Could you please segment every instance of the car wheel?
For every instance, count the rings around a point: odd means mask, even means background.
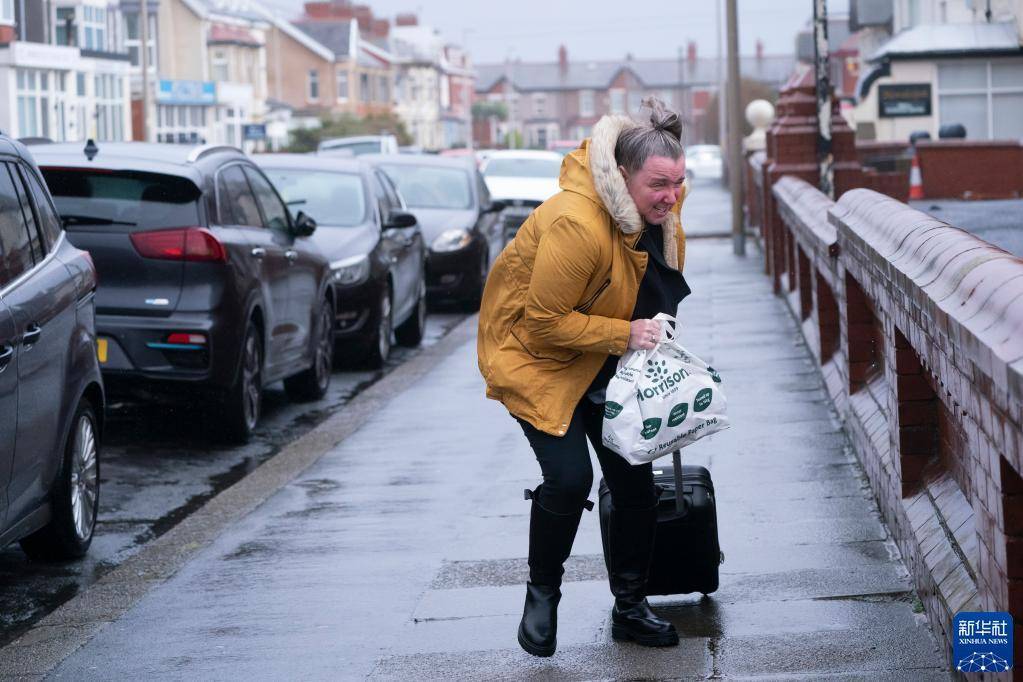
[[[224,435],[232,441],[242,443],[249,441],[258,423],[261,411],[263,354],[261,336],[255,322],[249,321],[241,348],[241,365],[234,385],[228,389],[223,405],[225,419],[223,423]]]
[[[375,369],[383,367],[390,355],[393,330],[393,322],[392,307],[389,287],[384,285],[379,303],[378,322],[374,331],[368,341],[365,358],[368,366]]]
[[[64,560],[79,558],[86,554],[93,538],[98,510],[100,451],[98,422],[95,411],[89,401],[84,398],[78,404],[64,450],[63,463],[52,494],[53,517],[45,527],[21,540],[22,549],[33,559]]]
[[[426,289],[425,279],[421,279],[419,286],[419,292],[414,311],[406,321],[395,330],[396,341],[400,344],[407,347],[416,347],[420,345],[425,333],[427,312]]]
[[[299,402],[317,400],[325,395],[329,386],[333,367],[334,337],[333,333],[334,323],[333,306],[329,300],[325,300],[320,308],[315,335],[316,340],[313,352],[312,364],[307,370],[284,380],[284,387],[290,399]]]

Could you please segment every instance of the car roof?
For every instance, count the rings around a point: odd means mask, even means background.
[[[98,153],[91,161],[86,157],[82,142],[37,144],[31,147],[31,152],[40,166],[58,165],[67,167],[100,168],[111,170],[134,170],[177,175],[187,177],[197,183],[201,183],[203,172],[196,164],[215,155],[225,155],[239,159],[247,158],[240,150],[232,147],[208,145],[184,145],[161,143],[129,142],[97,142]]]
[[[561,162],[563,158],[561,154],[553,151],[539,150],[497,150],[488,153],[487,157],[488,161],[504,158],[515,159],[547,159]]]
[[[329,156],[310,154],[288,153],[265,153],[251,155],[252,160],[256,162],[261,168],[275,168],[321,170],[355,173],[362,173],[368,170],[367,164],[359,159],[363,157]]]
[[[367,154],[359,157],[365,161],[375,164],[384,163],[398,165],[409,165],[454,168],[465,170],[475,168],[475,159],[471,156],[443,156],[428,154],[419,155],[405,154]]]
[[[327,144],[351,144],[363,142],[377,142],[394,136],[391,135],[366,135],[362,136],[350,136],[331,138],[326,138],[320,141],[320,145]]]

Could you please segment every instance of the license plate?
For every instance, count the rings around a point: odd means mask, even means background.
[[[98,361],[102,364],[107,362],[108,358],[108,340],[104,338],[98,338],[96,342],[97,348],[97,355]]]

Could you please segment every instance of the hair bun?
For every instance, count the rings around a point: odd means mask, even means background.
[[[656,130],[666,132],[673,136],[676,140],[681,140],[683,129],[683,125],[680,116],[670,108],[661,100],[655,97],[647,97],[642,102],[642,106],[651,110],[650,119],[651,126]]]

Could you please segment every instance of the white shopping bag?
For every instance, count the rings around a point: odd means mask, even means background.
[[[654,319],[661,321],[662,335],[657,347],[649,350],[630,350],[620,359],[616,373],[607,387],[602,434],[602,444],[634,464],[646,463],[680,449],[710,434],[728,428],[727,405],[719,374],[701,360],[682,348],[675,339],[675,331],[667,322],[675,323],[675,317],[660,313]]]

